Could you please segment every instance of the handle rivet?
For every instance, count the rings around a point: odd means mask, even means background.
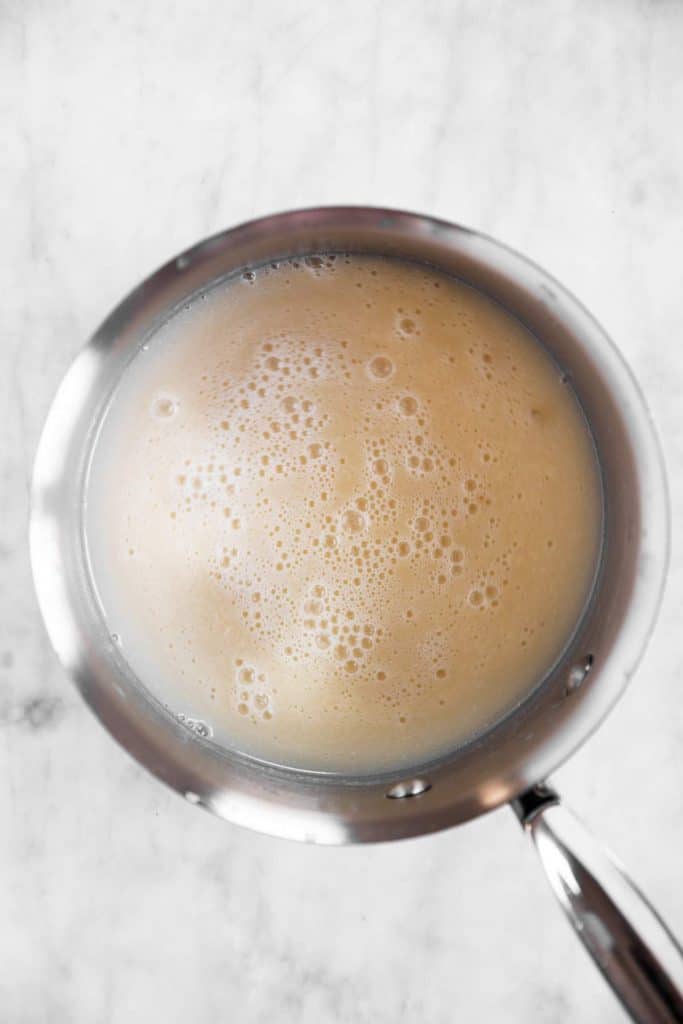
[[[589,654],[581,662],[574,665],[569,672],[565,689],[565,693],[568,695],[579,689],[590,672],[594,661],[593,655]]]
[[[388,799],[401,799],[418,796],[426,792],[432,788],[430,783],[426,779],[417,778],[411,780],[398,783],[389,790],[386,795]]]

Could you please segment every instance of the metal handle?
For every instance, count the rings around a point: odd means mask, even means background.
[[[683,950],[662,919],[618,864],[569,811],[560,805],[558,795],[549,787],[541,785],[533,788],[514,801],[512,806],[524,828],[532,837],[550,883],[569,920],[595,962],[631,1017],[641,1024],[669,1024],[683,1021]]]

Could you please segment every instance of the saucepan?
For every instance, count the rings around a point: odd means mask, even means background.
[[[581,939],[634,1020],[683,1021],[683,954],[672,933],[623,872],[561,804],[547,779],[599,725],[632,678],[658,611],[668,559],[668,506],[665,476],[658,442],[641,391],[617,350],[581,304],[540,267],[489,237],[431,217],[384,209],[339,207],[303,210],[262,218],[211,237],[171,260],[137,287],[106,319],[67,371],[50,410],[35,460],[30,531],[32,566],[41,610],[54,648],[91,708],[118,742],[149,770],[191,802],[231,822],[270,834],[313,843],[355,843],[399,839],[448,828],[509,802],[534,841],[552,886]],[[604,536],[599,573],[583,618],[551,671],[510,714],[448,755],[405,771],[358,777],[295,769],[283,764],[267,763],[220,745],[160,704],[133,673],[116,638],[108,631],[89,572],[83,524],[89,458],[106,406],[127,363],[172,310],[223,277],[268,261],[320,251],[350,251],[402,257],[440,268],[492,297],[527,326],[555,358],[583,407],[598,453],[604,491]]]

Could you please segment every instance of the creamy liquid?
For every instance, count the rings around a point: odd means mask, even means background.
[[[313,769],[365,772],[416,763],[449,750],[504,716],[538,684],[561,652],[579,619],[594,577],[600,542],[601,492],[593,444],[576,400],[542,346],[501,307],[460,282],[417,264],[341,254],[310,257],[248,272],[209,291],[173,316],[135,357],[117,389],[96,444],[88,486],[86,533],[93,577],[108,624],[133,670],[154,695],[198,733],[265,759]]]

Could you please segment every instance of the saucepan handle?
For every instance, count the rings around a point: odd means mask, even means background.
[[[544,784],[527,791],[513,803],[513,808],[524,828],[531,835],[551,886],[577,934],[631,1017],[642,1024],[683,1022],[683,950],[662,919],[613,858],[566,808],[561,806],[557,794]]]

